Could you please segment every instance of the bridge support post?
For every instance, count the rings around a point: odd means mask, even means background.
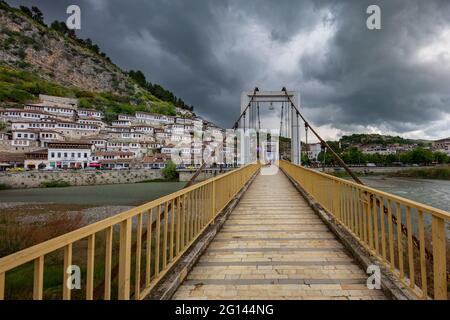
[[[129,218],[122,222],[120,228],[120,238],[119,261],[119,266],[118,289],[118,300],[129,300],[130,296],[130,282],[131,260],[131,241],[132,223],[131,218]]]
[[[447,285],[446,262],[446,242],[445,221],[441,218],[434,216],[432,218],[432,235],[433,257],[434,285],[434,299],[439,300],[447,300]]]
[[[216,210],[216,183],[217,182],[213,181],[212,186],[212,224],[216,223],[215,222]]]

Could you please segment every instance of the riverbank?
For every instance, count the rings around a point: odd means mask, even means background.
[[[82,186],[59,188],[37,188],[4,190],[0,192],[0,257],[93,223],[174,192],[181,189],[185,184],[181,182],[154,182],[150,183],[142,183],[93,186]]]
[[[366,169],[368,170],[356,170],[353,168],[351,168],[355,175],[360,177],[381,176],[405,178],[416,178],[427,179],[446,180],[450,180],[450,167],[422,167],[420,168],[403,168],[400,170],[393,168],[381,170],[380,169],[376,170]],[[344,178],[351,177],[346,171],[339,170],[341,171],[328,171],[327,173],[337,177]]]
[[[429,179],[446,180],[450,180],[450,168],[431,168],[427,169],[413,169],[391,173],[387,174],[387,176],[392,177],[399,177],[418,178]]]

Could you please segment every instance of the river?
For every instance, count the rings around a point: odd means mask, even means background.
[[[113,185],[84,186],[57,188],[16,189],[0,191],[0,212],[29,217],[33,222],[38,215],[42,218],[49,213],[53,214],[79,212],[86,216],[88,223],[104,218],[176,191],[183,187],[184,182],[153,182],[151,183],[119,184]],[[450,211],[450,181],[407,178],[395,178],[380,176],[361,177],[366,185],[444,210]]]
[[[45,223],[66,216],[83,216],[82,225],[89,224],[127,210],[181,189],[186,184],[182,182],[151,182],[145,183],[66,187],[62,188],[41,188],[4,190],[0,191],[0,221],[14,221],[21,224],[40,222]]]
[[[52,203],[63,204],[102,205],[136,206],[174,192],[182,188],[185,182],[150,182],[148,183],[120,184],[110,185],[83,186],[79,186],[59,188],[47,188],[15,189],[0,191],[0,203],[4,202],[27,203]]]
[[[411,178],[395,178],[380,176],[372,176],[366,177],[359,178],[368,186],[406,198],[450,212],[450,181],[444,180],[419,179]]]

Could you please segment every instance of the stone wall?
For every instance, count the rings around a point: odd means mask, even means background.
[[[2,184],[12,188],[33,188],[40,187],[43,182],[60,180],[67,182],[71,185],[75,186],[90,185],[120,184],[141,182],[147,180],[159,179],[163,178],[160,170],[154,169],[139,169],[134,170],[122,170],[100,171],[95,170],[91,171],[34,171],[11,173],[0,172],[0,184]]]

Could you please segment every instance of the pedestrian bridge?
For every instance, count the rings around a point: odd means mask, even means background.
[[[256,299],[447,299],[448,276],[447,267],[447,228],[450,217],[448,212],[280,160],[278,173],[271,175],[260,174],[261,164],[253,163],[199,183],[135,208],[0,259],[0,299],[10,299],[15,297],[17,273],[32,272],[34,281],[30,285],[30,298],[37,299]],[[366,267],[373,264],[381,267],[381,290],[368,289]],[[50,288],[49,278],[55,278],[55,265],[60,267],[60,286]],[[81,285],[79,289],[72,286],[80,276]],[[81,271],[78,275],[73,266],[78,266]]]

